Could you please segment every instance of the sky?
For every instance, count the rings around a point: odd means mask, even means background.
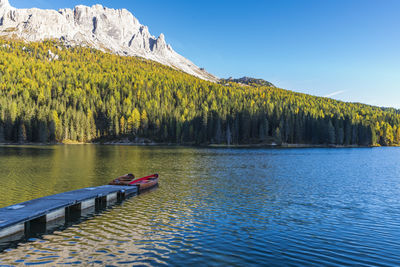
[[[9,0],[11,5],[18,8],[29,8],[33,7],[57,9],[67,7],[71,8],[79,4],[89,5],[100,4],[113,8],[127,8],[143,24],[148,26],[151,33],[156,36],[164,32],[167,41],[176,51],[216,76],[223,78],[248,76],[267,80],[282,88],[314,95],[329,97],[345,101],[366,103],[373,105],[400,108],[400,0],[212,0],[131,0],[127,1],[117,0]]]

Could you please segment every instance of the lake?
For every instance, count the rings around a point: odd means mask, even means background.
[[[115,265],[172,265],[247,266],[268,265],[272,266],[293,265],[376,265],[387,266],[400,265],[400,148],[306,149],[253,149],[109,146],[88,145],[0,147],[0,208],[39,197],[76,189],[101,185],[120,175],[131,172],[138,177],[158,172],[160,176],[160,184],[158,188],[128,200],[80,223],[12,245],[0,254],[0,265],[36,264]]]

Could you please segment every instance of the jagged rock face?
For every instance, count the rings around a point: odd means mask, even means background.
[[[10,8],[10,4],[9,4],[8,0],[0,0],[0,9],[3,8]]]
[[[201,69],[187,59],[175,52],[170,45],[166,44],[164,35],[162,34],[157,38],[151,35],[146,25],[141,25],[137,19],[126,9],[117,10],[104,7],[100,5],[95,5],[91,7],[79,5],[72,9],[62,9],[58,11],[52,10],[43,10],[35,8],[29,9],[17,9],[10,6],[8,0],[0,0],[0,36],[7,36],[14,37],[28,41],[40,41],[48,39],[58,39],[63,41],[67,45],[80,45],[89,46],[100,50],[128,56],[140,56],[181,70],[189,74],[208,80],[217,81],[218,79],[214,76]]]

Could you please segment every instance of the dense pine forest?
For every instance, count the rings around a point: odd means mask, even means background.
[[[205,81],[157,63],[139,58],[118,56],[83,47],[68,48],[56,42],[30,43],[0,40],[0,142],[53,142],[72,141],[87,142],[111,140],[144,138],[155,142],[199,145],[214,144],[272,144],[359,145],[400,145],[400,111],[393,109],[386,109],[355,103],[349,103],[297,93],[257,83],[246,85],[228,81],[218,84]]]

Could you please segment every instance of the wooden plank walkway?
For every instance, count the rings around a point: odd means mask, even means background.
[[[94,187],[81,189],[36,199],[0,209],[0,238],[15,234],[19,232],[26,231],[29,223],[35,220],[40,220],[46,223],[66,216],[71,209],[80,211],[90,208],[110,205],[118,200],[122,200],[128,197],[133,196],[138,194],[138,186],[123,186],[103,185],[105,186]]]

